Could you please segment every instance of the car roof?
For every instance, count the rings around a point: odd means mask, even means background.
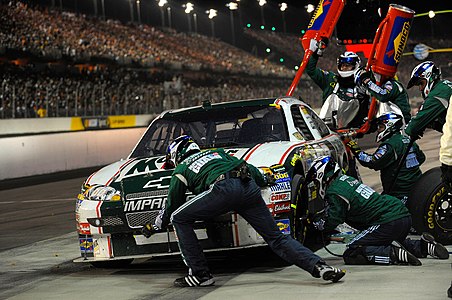
[[[236,116],[241,113],[245,116],[250,112],[255,111],[257,106],[267,107],[275,102],[277,98],[265,98],[261,99],[253,99],[216,103],[211,103],[208,101],[203,102],[203,105],[167,111],[161,114],[161,118],[165,119],[189,122],[192,120],[201,120],[216,119],[219,114],[225,117],[229,114],[232,116]]]

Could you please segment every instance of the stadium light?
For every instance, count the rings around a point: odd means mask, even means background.
[[[283,26],[283,32],[286,33],[286,27],[285,12],[288,7],[286,2],[285,4],[284,2],[280,4],[279,3],[281,14],[282,14]]]
[[[172,20],[171,15],[172,17],[171,11],[171,7],[168,6],[167,8],[168,20],[168,25],[171,30],[172,27]]]
[[[164,6],[169,2],[166,0],[158,0],[158,5],[160,8],[161,15],[161,19],[162,27],[165,27],[165,23],[164,10]]]
[[[270,48],[266,48],[265,52],[266,51],[268,53],[272,52],[271,51],[271,49]]]
[[[310,4],[309,4],[306,6],[305,7],[308,13],[310,13],[314,11],[315,9],[314,5]]]
[[[194,6],[191,2],[187,2],[187,3],[182,5],[185,9],[184,13],[185,12],[187,16],[188,28],[189,32],[191,32],[191,26],[190,13],[194,10]]]
[[[234,2],[228,2],[230,3],[226,4],[226,7],[228,7],[230,11],[230,18],[231,30],[232,40],[232,44],[235,45],[235,31],[234,20],[233,11],[238,9],[238,3]]]
[[[215,37],[214,22],[214,20],[213,20],[217,15],[217,10],[213,9],[210,9],[205,12],[208,14],[208,18],[210,19],[211,23],[211,31],[212,37]]]
[[[131,21],[133,24],[134,20],[134,16],[133,5],[133,0],[129,0],[128,3],[129,1],[130,15]]]
[[[263,9],[264,5],[268,2],[265,0],[257,0],[260,7],[261,15],[261,19],[262,25],[266,26],[265,25],[264,11]]]
[[[141,13],[140,0],[136,0],[137,9],[137,13],[138,23],[141,24]]]
[[[428,13],[428,15],[430,19],[434,18],[436,14],[435,13],[434,11],[430,10]]]

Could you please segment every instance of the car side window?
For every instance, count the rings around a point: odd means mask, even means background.
[[[314,138],[301,113],[300,109],[300,105],[296,104],[298,105],[292,105],[290,108],[295,127],[300,134],[302,135],[305,140],[313,140]]]
[[[322,137],[324,137],[330,134],[330,131],[328,127],[327,126],[314,111],[308,108],[307,107],[307,111],[312,120],[315,125],[315,129],[317,129]]]

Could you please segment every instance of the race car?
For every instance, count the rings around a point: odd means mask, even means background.
[[[183,134],[190,135],[202,149],[224,148],[226,152],[265,170],[271,169],[276,179],[276,184],[262,188],[262,195],[282,232],[306,243],[307,231],[302,219],[307,214],[323,208],[323,203],[302,187],[303,178],[315,157],[329,155],[336,159],[344,170],[349,170],[349,158],[340,136],[329,129],[312,108],[302,101],[291,97],[257,99],[218,103],[205,102],[199,106],[163,112],[153,120],[127,159],[110,164],[91,175],[84,182],[76,203],[76,220],[79,237],[81,257],[75,260],[101,265],[117,261],[128,263],[135,259],[145,259],[178,252],[177,240],[172,228],[147,238],[139,232],[146,223],[153,223],[166,200],[172,171],[166,167],[166,150],[171,141]],[[195,231],[205,251],[227,250],[266,245],[262,237],[238,214],[231,212],[208,221],[196,223]]]

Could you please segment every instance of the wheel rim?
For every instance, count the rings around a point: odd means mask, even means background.
[[[446,192],[444,186],[441,191],[444,195],[438,195],[439,193],[434,196],[438,196],[436,205],[435,214],[435,223],[443,230],[448,231],[452,231],[452,194]]]

